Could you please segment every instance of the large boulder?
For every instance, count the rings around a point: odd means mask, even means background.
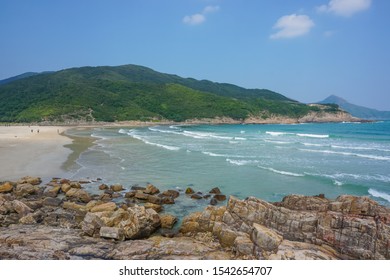
[[[80,183],[76,181],[71,181],[73,182],[69,182],[70,187],[72,188],[81,189],[82,187]]]
[[[284,197],[280,205],[285,208],[293,210],[308,211],[326,211],[328,210],[329,200],[321,196],[313,196],[293,195],[289,195],[285,197]]]
[[[221,194],[221,192],[219,188],[217,187],[214,188],[209,191],[210,194]]]
[[[123,228],[126,238],[129,239],[145,238],[150,236],[161,224],[160,218],[156,211],[152,209],[147,209],[144,207],[135,205],[134,207],[128,208],[129,215],[129,219],[125,220],[120,223],[120,227]]]
[[[105,226],[104,222],[102,221],[100,217],[93,213],[87,213],[84,218],[83,222],[81,224],[81,228],[84,233],[89,236],[94,236],[100,234],[100,229]]]
[[[83,190],[76,188],[72,188],[66,192],[66,196],[70,198],[74,199],[81,202],[87,203],[92,200],[91,196],[84,190]]]
[[[137,190],[134,197],[140,200],[148,200],[148,199],[150,195],[146,194],[142,191],[138,190],[138,192]]]
[[[218,201],[225,201],[226,199],[226,195],[220,194],[215,194],[213,198],[217,200]]]
[[[148,184],[145,190],[144,191],[145,194],[148,194],[153,195],[158,193],[161,191],[158,188],[151,184]]]
[[[135,205],[126,209],[120,208],[114,211],[108,211],[89,213],[85,216],[82,226],[84,232],[91,236],[97,232],[102,226],[122,229],[123,231],[124,238],[129,239],[134,239],[147,238],[160,227],[161,223],[160,218],[156,211],[150,208],[148,209],[142,206]],[[112,230],[118,233],[120,231]],[[110,230],[106,230],[107,233]]]
[[[53,197],[47,197],[42,201],[42,205],[44,206],[57,207],[61,205],[62,201],[61,199]]]
[[[82,211],[86,212],[87,210],[87,208],[85,204],[76,203],[74,202],[64,201],[62,205],[62,208],[65,209],[78,211]]]
[[[61,185],[61,191],[64,193],[66,193],[72,188],[69,183],[65,183]]]
[[[29,183],[21,183],[23,184],[18,184],[14,189],[14,194],[18,197],[25,197],[30,195],[37,194],[39,190],[39,187]]]
[[[115,185],[111,185],[110,188],[113,192],[119,192],[124,190],[123,186],[120,184],[113,184]]]
[[[167,190],[163,192],[162,191],[161,196],[166,197],[171,197],[175,199],[175,198],[179,197],[180,193],[178,191],[174,190]]]
[[[158,197],[159,196],[150,195],[147,197],[147,201],[150,203],[157,204],[162,204],[162,198]]]
[[[150,208],[156,211],[157,212],[161,212],[163,209],[164,208],[160,205],[158,204],[148,203],[150,202],[146,203],[143,205],[146,209]]]
[[[123,229],[119,228],[109,227],[101,227],[100,230],[99,235],[100,233],[100,237],[105,238],[113,239],[123,241],[124,239],[124,233]]]
[[[55,186],[50,186],[46,187],[44,191],[44,195],[50,197],[56,197],[58,194],[61,188],[60,184]]]
[[[161,226],[163,228],[165,228],[172,229],[174,225],[177,221],[177,218],[175,216],[168,214],[162,214],[161,216],[160,214]]]
[[[331,203],[329,207],[331,211],[343,212],[341,213],[356,215],[369,216],[373,217],[379,214],[380,208],[378,203],[367,197],[360,197],[348,195],[342,195],[337,198],[335,202]]]
[[[106,203],[100,204],[93,207],[92,207],[90,211],[93,212],[102,212],[107,211],[111,212],[116,210],[117,208],[116,204],[113,202],[108,202]]]
[[[18,200],[13,200],[11,203],[13,210],[21,216],[19,217],[22,217],[34,211],[24,203]]]
[[[6,182],[0,185],[0,193],[4,193],[9,192],[13,190],[13,184],[9,182]]]
[[[252,233],[251,238],[254,244],[262,250],[260,251],[276,252],[279,246],[283,240],[283,237],[272,230],[268,228],[258,224],[254,223],[252,228],[254,228]]]
[[[18,184],[24,184],[28,183],[26,184],[38,185],[42,182],[41,178],[38,177],[26,176],[17,181]]]

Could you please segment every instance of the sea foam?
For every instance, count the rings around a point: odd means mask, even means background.
[[[390,194],[389,194],[375,190],[375,189],[370,188],[368,191],[369,194],[375,197],[378,197],[384,199],[389,202],[390,202]]]

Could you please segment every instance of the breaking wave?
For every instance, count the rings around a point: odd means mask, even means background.
[[[339,152],[328,150],[321,150],[303,149],[299,149],[302,151],[315,153],[334,154],[341,155],[358,157],[370,159],[375,160],[390,161],[390,157],[381,156],[375,155],[362,154],[346,152]]]
[[[278,170],[273,168],[261,166],[258,166],[259,168],[273,172],[278,174],[290,176],[298,177],[302,177],[306,176],[304,174],[296,173],[285,171]]]
[[[370,188],[368,191],[369,194],[375,197],[378,197],[384,199],[389,202],[390,202],[390,194],[389,194],[375,190],[375,189]]]

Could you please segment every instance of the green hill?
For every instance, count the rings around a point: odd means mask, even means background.
[[[309,112],[323,110],[315,106],[308,106],[290,99],[280,94],[268,90],[248,89],[229,84],[184,78],[174,75],[161,73],[145,67],[134,65],[72,68],[56,72],[44,73],[14,80],[0,86],[0,122],[29,122],[52,121],[61,122],[69,120],[93,121],[156,120],[164,120],[183,121],[188,119],[201,118],[229,117],[238,120],[243,120],[249,117],[253,116],[265,119],[272,115],[279,115],[297,118],[305,115]]]
[[[2,80],[0,80],[0,85],[6,84],[17,80],[25,78],[39,74],[40,73],[32,72],[28,72],[12,77]]]

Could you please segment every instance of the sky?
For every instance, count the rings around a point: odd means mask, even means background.
[[[247,88],[266,88],[280,93],[301,102],[314,102],[322,100],[332,94],[340,96],[355,104],[390,111],[390,1],[384,0],[158,0],[0,0],[0,80],[26,72],[55,71],[71,67],[134,64],[146,66],[158,71],[188,77],[235,84]]]

